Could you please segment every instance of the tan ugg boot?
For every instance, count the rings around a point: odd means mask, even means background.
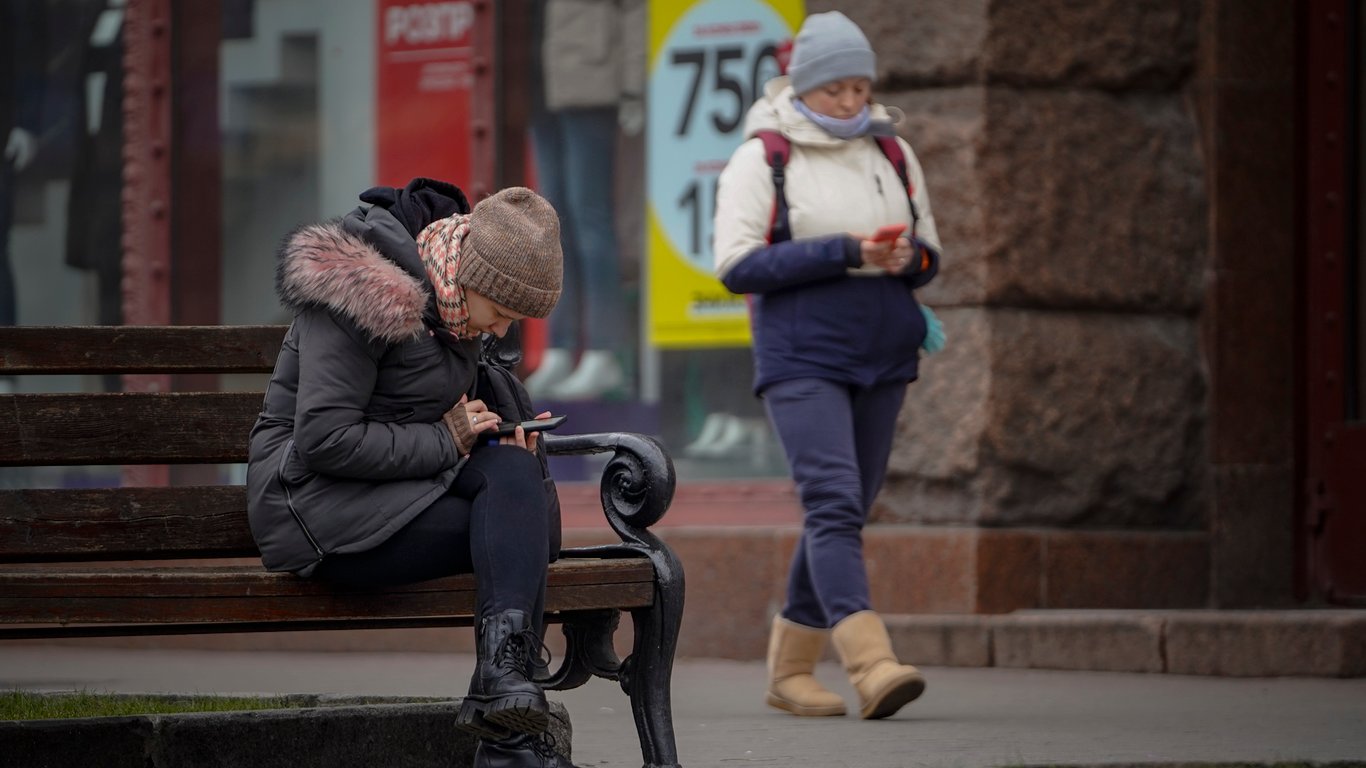
[[[812,675],[815,664],[823,652],[829,631],[807,627],[775,616],[772,627],[767,659],[769,679],[766,701],[767,705],[801,716],[843,716],[847,708],[840,696],[822,686]]]
[[[878,614],[869,610],[853,614],[840,621],[832,630],[833,643],[849,677],[860,698],[862,719],[877,719],[889,716],[920,695],[925,690],[925,679],[914,666],[899,664],[893,653],[886,627]]]

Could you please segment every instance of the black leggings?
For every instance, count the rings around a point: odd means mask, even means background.
[[[374,549],[356,553],[329,555],[318,565],[313,577],[346,586],[379,587],[410,583],[454,574],[473,573],[476,578],[479,617],[512,609],[526,611],[538,624],[543,610],[547,566],[550,561],[547,501],[538,457],[522,448],[496,445],[478,447],[459,473],[452,489]]]

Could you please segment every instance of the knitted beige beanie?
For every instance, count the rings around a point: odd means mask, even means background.
[[[549,315],[560,297],[563,270],[559,220],[555,211],[545,199],[525,187],[510,187],[478,202],[470,217],[470,229],[463,245],[462,256],[456,276],[463,287],[476,292],[516,312],[530,317],[543,318]]]

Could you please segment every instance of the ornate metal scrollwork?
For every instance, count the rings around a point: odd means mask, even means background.
[[[646,529],[660,520],[667,511],[672,500],[676,482],[672,461],[663,447],[654,438],[632,433],[608,433],[589,435],[545,435],[545,442],[548,452],[557,455],[592,454],[613,451],[614,455],[607,463],[601,480],[600,493],[604,512],[609,524],[624,542],[653,549],[662,546]]]
[[[562,630],[566,638],[566,651],[562,663],[555,673],[535,681],[547,690],[569,690],[584,684],[594,676],[617,681],[622,664],[615,651],[612,640],[620,621],[620,612],[615,610],[600,610],[571,613],[564,616]]]
[[[608,523],[622,540],[620,544],[568,549],[560,557],[648,558],[654,570],[654,602],[648,607],[632,609],[634,629],[633,651],[626,659],[618,662],[610,640],[616,625],[586,614],[581,621],[566,621],[565,631],[572,649],[560,671],[546,681],[547,687],[562,689],[575,687],[594,675],[617,680],[630,699],[646,766],[678,766],[671,710],[671,679],[673,659],[682,618],[685,586],[682,564],[666,545],[646,529],[661,519],[671,503],[675,486],[673,463],[661,444],[651,438],[629,432],[591,435],[546,435],[545,444],[549,454],[584,454],[614,451],[604,470],[600,487],[601,502]]]

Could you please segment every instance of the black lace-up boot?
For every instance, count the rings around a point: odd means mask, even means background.
[[[547,732],[536,736],[523,734],[502,740],[481,740],[476,750],[473,762],[473,768],[574,768],[571,762],[557,752],[555,738]]]
[[[541,734],[548,726],[549,709],[544,692],[532,679],[536,669],[544,665],[545,648],[528,614],[518,610],[509,610],[482,618],[478,638],[478,662],[469,691],[457,716],[457,726],[492,741],[504,740],[520,734]]]

